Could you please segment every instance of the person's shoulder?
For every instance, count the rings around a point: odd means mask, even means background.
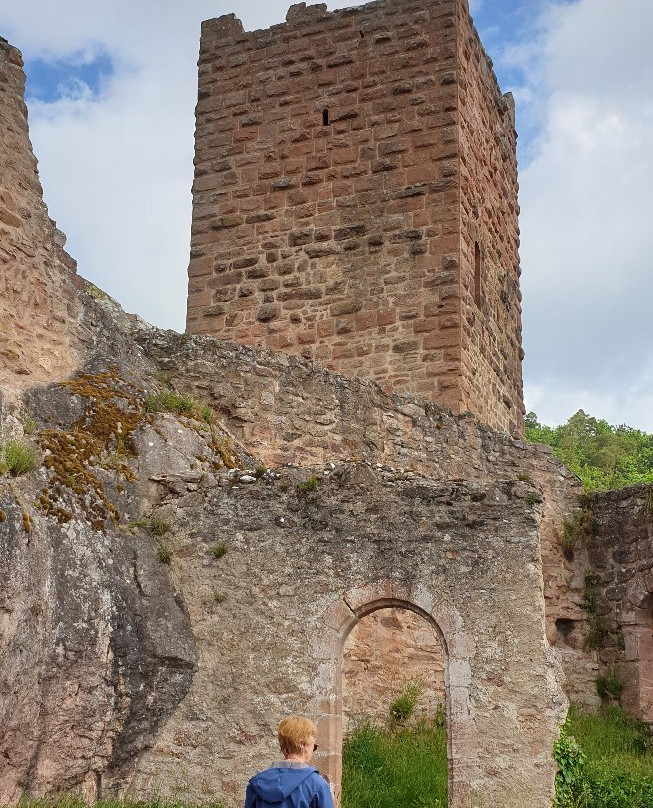
[[[333,806],[331,792],[329,784],[325,777],[315,770],[311,776],[313,788],[320,801],[319,804],[320,808],[332,808]]]
[[[315,768],[311,776],[318,788],[323,789],[329,790],[329,786],[328,782],[324,776]]]

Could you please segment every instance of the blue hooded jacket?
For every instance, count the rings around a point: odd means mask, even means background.
[[[284,761],[255,775],[248,783],[244,808],[334,808],[328,783],[309,765],[288,763]]]

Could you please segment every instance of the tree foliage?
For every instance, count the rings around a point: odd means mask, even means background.
[[[580,477],[586,491],[615,489],[639,483],[653,483],[653,435],[624,425],[612,426],[604,420],[587,415],[583,410],[579,410],[563,425],[551,427],[539,423],[534,412],[527,413],[525,424],[525,433],[527,440],[548,445],[552,448],[553,454]]]

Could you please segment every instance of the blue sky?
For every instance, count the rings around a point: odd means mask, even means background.
[[[25,62],[26,86],[26,96],[28,103],[35,101],[51,103],[63,98],[75,98],[86,95],[98,98],[103,87],[111,78],[115,71],[113,62],[109,54],[101,51],[99,53],[89,52],[81,52],[57,59],[33,58]]]
[[[512,90],[516,103],[520,176],[521,244],[526,403],[548,424],[564,421],[579,408],[613,423],[627,423],[653,432],[653,320],[648,311],[653,292],[648,239],[653,171],[653,53],[649,43],[653,22],[652,0],[470,0],[472,15],[504,91]],[[78,261],[80,273],[106,290],[125,307],[157,325],[183,330],[189,236],[197,50],[201,20],[234,12],[249,30],[283,21],[290,0],[115,0],[103,4],[79,0],[4,0],[0,7],[0,34],[21,49],[26,62],[31,135],[51,216],[68,236],[68,249]],[[352,1],[332,0],[329,9],[351,6]]]

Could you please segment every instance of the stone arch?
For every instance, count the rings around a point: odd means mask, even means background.
[[[321,629],[314,634],[313,650],[318,659],[319,668],[312,712],[317,716],[321,750],[315,762],[329,780],[338,805],[342,770],[342,744],[343,740],[342,717],[342,654],[347,637],[360,619],[380,609],[394,607],[408,609],[427,620],[439,637],[443,649],[449,776],[449,808],[462,808],[468,804],[471,783],[478,778],[478,750],[476,742],[476,732],[470,707],[471,671],[469,659],[474,653],[474,643],[466,634],[460,614],[452,605],[438,598],[421,585],[411,588],[385,579],[352,589],[326,607],[321,616]]]

